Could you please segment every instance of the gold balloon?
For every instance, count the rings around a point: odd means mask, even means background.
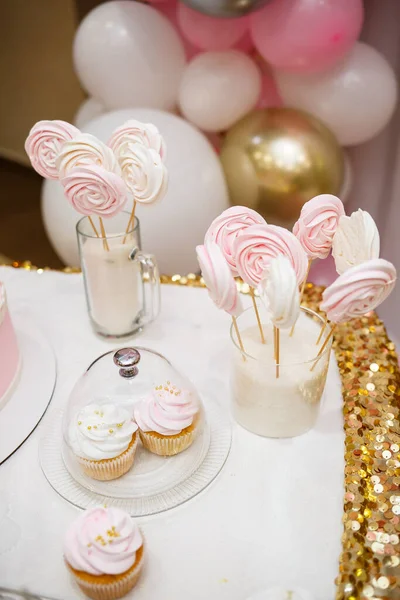
[[[344,154],[336,139],[327,127],[318,120],[305,112],[288,108],[272,108],[254,111],[238,122],[227,132],[221,151],[221,159],[228,185],[231,203],[235,205],[245,205],[258,211],[270,223],[291,227],[298,217],[303,204],[314,196],[323,193],[339,194],[343,183],[344,173]]]

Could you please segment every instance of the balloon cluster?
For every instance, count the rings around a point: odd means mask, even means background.
[[[170,131],[168,165],[171,181],[185,176],[185,186],[175,198],[176,206],[183,206],[193,197],[206,199],[212,187],[215,214],[208,210],[207,219],[215,217],[227,204],[226,181],[231,204],[244,204],[259,211],[269,222],[292,227],[304,202],[321,193],[346,195],[350,190],[351,174],[343,147],[359,144],[376,136],[391,118],[398,97],[395,74],[385,58],[371,46],[358,41],[363,21],[363,0],[175,0],[115,0],[100,5],[87,15],[77,30],[73,50],[76,73],[90,96],[78,112],[75,123],[82,129],[108,129],[107,118],[116,126],[114,110],[133,109],[123,117],[154,121],[164,136]],[[184,247],[190,258],[185,265],[168,261],[168,271],[195,265],[193,247],[204,234],[203,204],[192,202],[192,248]],[[203,165],[198,156],[204,156],[205,137],[213,145]],[[155,119],[141,113],[150,109],[160,111]],[[182,140],[183,120],[188,138]]]

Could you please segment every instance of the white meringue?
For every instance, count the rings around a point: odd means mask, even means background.
[[[270,261],[268,269],[262,279],[258,288],[261,298],[265,304],[270,314],[273,324],[278,328],[289,328],[293,326],[299,316],[300,306],[300,298],[297,280],[295,272],[289,260],[286,256],[278,256]]]
[[[358,265],[368,260],[379,258],[380,246],[380,236],[375,222],[369,213],[361,209],[348,216],[342,216],[339,221],[338,227],[333,240],[332,252],[335,262],[337,274],[341,274],[351,267]]]

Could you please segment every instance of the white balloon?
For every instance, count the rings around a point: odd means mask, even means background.
[[[80,106],[74,118],[74,123],[78,129],[82,129],[85,124],[104,113],[107,112],[106,107],[99,101],[94,98],[90,97],[85,100]]]
[[[336,136],[341,144],[347,146],[360,144],[374,137],[386,126],[394,111],[397,101],[397,84],[394,71],[382,54],[365,43],[357,42],[352,50],[343,61],[328,71],[316,74],[299,74],[277,71],[276,76],[279,90],[286,105],[307,111],[324,122]]]
[[[82,84],[89,94],[101,100],[110,109],[143,106],[165,109],[173,108],[177,101],[179,85],[186,61],[184,47],[176,31],[166,17],[152,7],[129,0],[116,0],[101,5],[92,10],[80,24],[74,40],[74,61],[76,70]]]
[[[106,142],[115,128],[130,119],[154,123],[166,140],[167,148],[166,164],[169,172],[169,185],[167,193],[162,202],[154,205],[138,206],[137,214],[140,219],[143,249],[156,255],[162,273],[171,274],[178,273],[185,274],[199,270],[195,252],[195,246],[203,243],[205,233],[212,220],[228,207],[228,194],[222,168],[218,156],[205,136],[193,126],[182,119],[172,114],[150,109],[131,109],[108,113],[88,123],[84,130]],[[67,265],[79,265],[75,228],[75,224],[80,217],[70,206],[64,196],[61,184],[56,181],[45,181],[42,196],[42,213],[48,235],[57,253]]]
[[[254,61],[242,52],[235,50],[220,52],[205,52],[195,57],[185,69],[181,84],[179,95],[179,101],[182,114],[190,121],[205,131],[213,132],[226,130],[238,120],[254,108],[259,98],[261,89],[261,73]]]

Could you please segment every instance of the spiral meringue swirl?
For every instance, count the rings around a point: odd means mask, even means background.
[[[112,150],[91,134],[85,133],[80,133],[72,139],[65,142],[62,146],[59,154],[56,160],[56,164],[59,174],[59,178],[63,177],[76,167],[96,165],[120,175],[120,169],[116,158]]]
[[[294,270],[289,260],[286,256],[278,256],[270,261],[269,268],[262,279],[259,287],[259,291],[261,298],[265,304],[267,309],[270,314],[272,323],[278,328],[287,328],[292,327],[297,320],[300,310],[300,297],[298,284]]]
[[[168,181],[168,172],[160,156],[156,151],[141,144],[135,143],[126,143],[119,154],[118,159],[124,181],[137,202],[144,204],[150,204],[158,201],[162,199],[167,191]]]
[[[298,239],[291,232],[281,227],[267,224],[265,225],[253,225],[247,228],[240,236],[235,239],[233,247],[234,258],[239,274],[246,283],[253,287],[257,287],[269,266],[272,259],[281,255],[286,256],[294,269],[298,285],[303,282],[307,272],[308,264],[307,256]]]
[[[333,240],[332,252],[335,262],[336,269],[339,274],[343,273],[349,268],[368,260],[378,258],[380,250],[380,236],[375,222],[369,213],[359,208],[358,211],[352,213],[349,217],[345,216],[340,217],[338,227]]]
[[[128,191],[124,182],[120,176],[107,170],[102,167],[93,165],[91,166],[75,168],[62,178],[61,182],[64,188],[64,194],[73,207],[81,214],[88,215],[96,214],[101,217],[107,218],[113,216],[122,210],[128,198]]]
[[[196,247],[197,257],[204,281],[208,289],[210,297],[218,308],[222,309],[233,316],[238,316],[243,310],[242,303],[237,288],[236,284],[228,264],[223,255],[221,248],[214,242],[209,242],[204,245]]]
[[[153,431],[165,436],[170,436],[179,434],[184,429],[190,426],[193,422],[194,417],[199,411],[199,406],[197,401],[193,394],[187,390],[181,390],[167,382],[167,384],[158,386],[143,400],[134,408],[134,417],[140,429],[144,432],[148,432]]]
[[[43,120],[36,123],[32,128],[25,142],[25,150],[29,158],[34,169],[42,176],[49,179],[59,179],[59,174],[56,162],[62,146],[64,143],[80,133],[79,129],[75,127],[67,122],[59,120]]]
[[[332,246],[334,236],[337,229],[339,220],[345,213],[343,205],[340,199],[333,195],[329,194],[320,194],[304,204],[301,210],[300,216],[293,228],[294,235],[298,238],[307,254],[311,260],[318,258],[323,259],[328,256]]]
[[[233,206],[221,213],[211,224],[205,235],[205,243],[214,242],[220,247],[234,277],[238,275],[233,253],[233,248],[234,242],[243,232],[248,227],[252,225],[265,225],[266,221],[255,211],[249,208],[242,206]]]
[[[67,531],[64,544],[64,556],[67,562],[73,569],[98,576],[106,574],[111,575],[116,575],[127,572],[134,564],[136,560],[136,554],[143,544],[143,538],[137,525],[126,512],[116,508],[109,508],[97,507],[92,509],[88,509],[75,520]]]
[[[160,155],[161,159],[165,162],[166,156],[166,146],[165,141],[155,125],[150,123],[142,123],[136,120],[131,119],[115,130],[109,140],[108,145],[114,152],[116,156],[124,155],[124,146],[128,143],[137,143],[143,145],[148,148],[152,149]]]
[[[374,309],[384,301],[392,291],[395,285],[397,275],[394,265],[388,261],[379,258],[366,261],[347,270],[337,278],[335,282],[325,289],[323,293],[323,299],[320,308],[327,313],[327,318],[334,323],[344,322],[350,319],[359,317]]]

